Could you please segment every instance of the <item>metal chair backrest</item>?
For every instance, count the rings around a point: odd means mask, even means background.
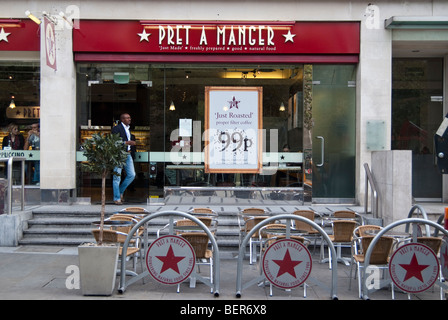
[[[351,242],[353,234],[353,232],[357,224],[355,221],[349,220],[335,220],[337,221],[333,221],[333,228],[334,242]]]
[[[119,211],[122,212],[131,212],[135,213],[136,212],[148,213],[150,212],[145,209],[140,207],[129,207],[125,208]]]
[[[391,252],[392,247],[394,242],[394,238],[384,236],[379,238],[374,247],[371,254],[370,259],[370,264],[377,265],[387,265]],[[374,237],[375,236],[365,236],[361,238],[361,245],[364,253],[366,252]]]
[[[242,212],[244,214],[261,215],[265,214],[265,210],[261,208],[245,208],[247,209],[243,209]]]
[[[190,211],[193,213],[202,213],[211,214],[215,214],[217,213],[213,210],[209,208],[194,208]]]
[[[196,226],[197,224],[197,223],[189,219],[181,219],[183,220],[178,220],[176,221],[176,225],[181,226]],[[210,227],[212,223],[212,218],[208,217],[197,217],[197,219],[204,223],[207,227]]]
[[[197,259],[209,258],[211,252],[208,248],[209,238],[207,234],[203,233],[182,233],[181,236],[187,240],[190,243],[194,250]]]
[[[308,232],[316,231],[313,227],[305,222],[304,222],[296,220],[294,221],[295,229],[303,231]],[[306,218],[314,222],[315,216],[315,212],[311,210],[298,210],[293,212],[293,214]]]
[[[356,212],[345,210],[334,211],[333,216],[336,218],[353,218],[353,219],[357,218]]]
[[[104,229],[103,232],[103,242],[106,243],[124,243],[127,235],[120,232],[118,232],[114,230]],[[98,229],[97,229],[90,230],[94,236],[96,241],[100,240],[99,239],[100,230]]]
[[[265,216],[259,216],[261,217],[256,216],[246,220],[245,223],[244,229],[246,233],[248,233],[259,223],[268,218]],[[259,231],[256,231],[252,237],[259,237]]]
[[[373,230],[381,230],[382,228],[381,226],[373,225],[361,225],[356,228],[354,233],[355,233],[356,236],[361,237],[372,235],[373,234],[369,234],[368,231]]]
[[[130,221],[135,223],[139,222],[131,215],[123,214],[115,214],[108,219],[108,220],[119,221]],[[126,226],[116,227],[114,230],[122,232],[127,234],[128,233],[130,232],[133,226],[134,225],[129,225],[131,226]]]
[[[434,237],[417,237],[417,242],[425,245],[432,249],[437,256],[439,252],[442,244],[442,238]]]

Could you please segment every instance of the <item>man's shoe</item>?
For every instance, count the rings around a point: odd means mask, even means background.
[[[118,205],[122,205],[122,203],[119,199],[118,201],[114,201],[115,204]]]
[[[121,202],[124,202],[124,194],[121,194],[120,197]]]

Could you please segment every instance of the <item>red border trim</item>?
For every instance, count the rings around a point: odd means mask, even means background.
[[[97,53],[75,53],[75,62],[135,62],[178,63],[239,63],[243,64],[266,63],[283,63],[287,64],[296,63],[311,63],[332,64],[336,63],[355,64],[359,63],[359,55],[195,55],[155,54]]]

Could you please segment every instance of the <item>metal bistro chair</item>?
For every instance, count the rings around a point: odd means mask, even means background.
[[[341,251],[342,247],[347,247],[352,248],[353,231],[356,227],[357,223],[356,221],[348,220],[336,220],[332,222],[333,226],[333,234],[328,236],[332,242],[337,250],[337,259],[349,266],[351,262],[351,258],[342,258]],[[330,247],[328,245],[329,261],[329,268],[332,269],[332,260]],[[350,259],[350,261],[346,260]]]
[[[203,233],[197,232],[187,232],[185,233],[179,234],[190,243],[195,253],[196,259],[196,265],[198,269],[197,273],[200,274],[200,265],[208,265],[209,267],[210,283],[213,283],[213,252],[208,248],[209,240],[210,240],[207,234],[202,232]],[[190,283],[195,280],[195,276],[190,276]],[[179,294],[180,290],[180,284],[178,284],[177,291]],[[211,291],[213,294],[213,288],[211,285]]]
[[[257,257],[257,250],[256,246],[261,244],[260,240],[259,239],[259,231],[258,231],[253,234],[249,240],[249,263],[251,264],[255,261],[256,263]],[[258,224],[268,218],[265,216],[255,216],[247,219],[244,224],[242,232],[242,236],[243,238]]]
[[[305,222],[294,220],[293,225],[294,223],[294,229],[299,230],[304,232],[306,237],[309,239],[314,239],[314,244],[313,255],[316,248],[317,241],[319,238],[322,242],[322,237],[319,232],[310,225]],[[319,214],[313,210],[297,210],[293,212],[293,214],[299,216],[309,219],[309,220],[314,222],[317,214],[320,218],[320,214]],[[322,253],[321,251],[321,255],[322,257]]]
[[[357,227],[356,227],[353,232],[353,251],[352,249],[353,254],[357,254],[362,253],[361,246],[360,242],[362,237],[367,236],[372,236],[376,235],[372,233],[369,233],[369,231],[378,231],[382,229],[383,229],[383,227],[376,225],[361,225]]]
[[[371,231],[378,231],[384,228],[380,227],[382,226],[374,225],[362,225],[356,227],[353,232],[352,244],[351,248],[352,256],[365,253],[362,249],[361,242],[362,237],[367,236],[372,236],[376,235],[368,232]],[[355,279],[357,274],[357,270],[356,268],[355,275]],[[352,263],[353,265],[353,260]]]
[[[141,257],[140,253],[140,247],[128,247],[126,252],[123,255],[122,245],[125,241],[128,234],[126,233],[115,230],[103,229],[103,243],[112,243],[120,245],[119,254],[119,259],[128,259],[133,258],[133,271],[132,273],[126,270],[126,274],[137,275],[137,259]],[[99,238],[100,229],[93,229],[91,231],[97,242]],[[141,258],[140,258],[140,263],[143,271],[143,263]]]
[[[128,215],[130,216],[137,221],[141,221],[144,217],[150,213],[147,209],[140,207],[127,207],[123,209],[119,211],[120,212],[114,216],[124,215]],[[144,253],[146,253],[148,244],[148,226],[146,223],[145,225],[140,228],[139,227],[139,232],[138,234],[141,240],[143,237],[144,243]]]
[[[374,265],[378,268],[384,270],[388,270],[389,266],[388,266],[391,253],[393,245],[396,240],[394,238],[382,236],[375,245],[372,251],[370,258],[370,265]],[[364,254],[367,250],[374,237],[375,236],[363,236],[361,239],[361,249],[363,253],[360,253],[353,255],[353,260],[357,267],[358,285],[359,298],[362,298],[362,276],[361,269],[366,267],[364,264],[365,260],[365,256]],[[352,266],[350,269],[350,280],[349,285],[351,288],[352,270]],[[394,297],[393,282],[391,280],[392,296],[392,300]]]
[[[251,231],[254,226],[258,223],[267,218],[265,210],[262,208],[250,207],[252,208],[246,208],[242,210],[238,215],[238,224],[240,229],[239,236],[239,244],[241,245],[243,239],[247,233]],[[250,264],[252,264],[252,253],[253,245],[257,245],[259,236],[258,232],[254,234],[250,240],[249,247],[250,245]]]
[[[134,224],[138,223],[140,219],[133,216],[134,215],[117,213],[106,219],[106,220],[117,221],[129,221],[134,223]],[[134,225],[130,225],[128,226],[116,227],[116,229],[114,230],[120,231],[127,234],[129,233],[133,226]],[[134,235],[134,239],[131,241],[141,241],[141,236],[143,235],[144,231],[144,226],[140,227],[138,233]]]
[[[437,257],[439,257],[440,249],[442,245],[443,239],[438,237],[425,237],[421,236],[423,237],[417,237],[417,242],[425,245],[432,249]],[[442,267],[443,267],[440,263],[439,270],[438,279],[440,290],[440,299],[443,300],[443,292],[444,290],[442,286],[440,286],[440,283],[443,283],[445,279],[443,278],[442,273]]]

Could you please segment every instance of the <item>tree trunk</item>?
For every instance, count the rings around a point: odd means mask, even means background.
[[[105,213],[105,204],[106,196],[105,192],[106,188],[106,172],[103,172],[102,175],[102,179],[101,198],[101,212],[100,225],[100,229],[98,245],[102,246],[103,238],[104,221]]]

